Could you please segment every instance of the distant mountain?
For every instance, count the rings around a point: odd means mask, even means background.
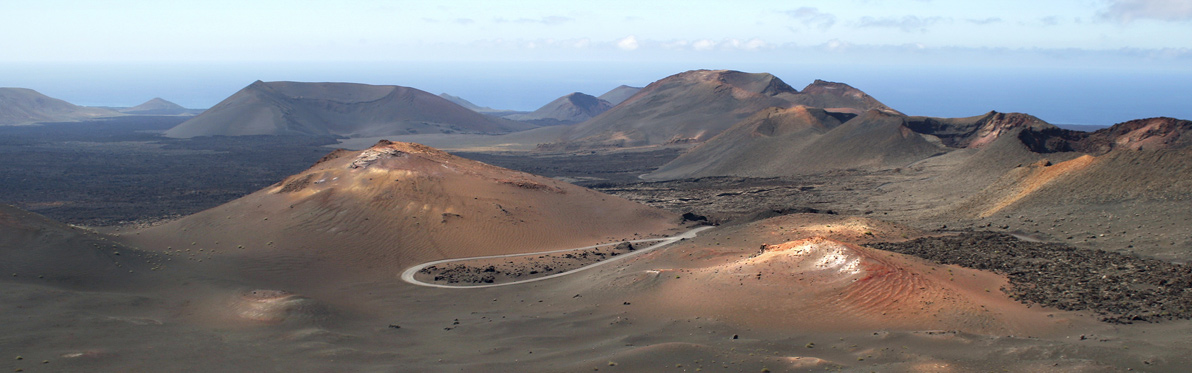
[[[136,106],[118,110],[124,114],[145,115],[189,115],[197,114],[203,110],[196,110],[188,109],[169,101],[159,98],[154,98],[146,102]]]
[[[46,96],[31,89],[19,88],[0,88],[0,125],[19,125],[43,122],[56,122],[79,121],[102,117],[120,116],[121,113],[107,109],[78,106],[64,101]]]
[[[556,99],[533,112],[524,114],[507,115],[505,118],[522,121],[550,121],[554,123],[539,123],[543,124],[566,124],[583,122],[608,110],[614,105],[602,99],[579,92],[575,92]]]
[[[616,147],[654,145],[673,143],[690,143],[706,141],[744,119],[764,109],[775,107],[785,108],[800,105],[832,108],[836,110],[856,113],[872,110],[898,113],[880,102],[846,85],[836,83],[818,82],[808,86],[809,92],[800,92],[771,74],[720,70],[698,70],[677,74],[652,83],[625,101],[597,117],[574,126],[558,142],[543,146],[554,148]]]
[[[284,135],[303,135],[359,137],[425,133],[503,133],[531,128],[532,125],[494,118],[480,114],[435,95],[413,88],[389,85],[372,85],[345,83],[265,82],[257,81],[199,115],[167,131],[165,136],[183,138],[199,136]]]
[[[471,102],[461,97],[451,95],[446,93],[442,93],[438,96],[471,110],[481,113],[498,113],[513,112],[510,110],[495,109],[488,107],[482,107]]]
[[[642,89],[641,87],[633,87],[625,85],[621,85],[599,96],[597,98],[607,101],[614,106],[617,105],[631,97]]]

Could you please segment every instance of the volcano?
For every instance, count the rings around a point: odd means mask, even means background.
[[[382,141],[370,148],[354,152],[340,150],[332,153],[311,168],[270,187],[221,206],[125,237],[142,246],[161,247],[169,246],[214,249],[258,263],[253,270],[262,272],[323,271],[344,275],[369,274],[394,277],[405,266],[436,259],[532,252],[579,246],[662,233],[676,227],[677,215],[555,180],[509,170],[458,157],[418,144]]]

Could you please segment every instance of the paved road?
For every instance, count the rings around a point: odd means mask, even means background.
[[[627,241],[633,243],[657,242],[650,246],[575,269],[547,276],[505,283],[480,285],[446,285],[422,282],[413,277],[417,272],[429,266],[452,262],[472,260],[547,254],[591,249],[603,246],[614,245],[618,243],[594,245],[576,248],[541,252],[499,255],[448,259],[429,262],[410,267],[401,274],[401,279],[406,282],[417,285],[431,287],[457,289],[483,288],[512,285],[544,280],[567,275],[586,270],[615,261],[641,254],[685,239],[693,238],[700,232],[714,227],[706,226],[692,229],[684,233],[666,238],[656,239],[643,239]]]

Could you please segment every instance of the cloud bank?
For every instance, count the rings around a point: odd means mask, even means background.
[[[1167,21],[1187,21],[1192,20],[1192,1],[1184,0],[1111,0],[1109,6],[1098,14],[1102,19],[1114,21],[1125,24],[1144,19]]]
[[[822,31],[825,31],[832,27],[836,22],[837,17],[833,14],[822,12],[813,7],[802,7],[794,10],[783,12],[787,15],[799,21],[804,25],[810,27],[814,27]]]

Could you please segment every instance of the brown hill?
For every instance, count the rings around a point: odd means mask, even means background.
[[[522,121],[550,121],[554,124],[569,124],[583,122],[604,112],[614,106],[609,102],[587,94],[576,92],[559,98],[530,113],[505,116],[505,118]]]
[[[230,203],[125,237],[145,247],[181,246],[223,251],[244,263],[244,270],[265,276],[282,271],[299,271],[334,276],[358,275],[397,276],[406,266],[437,259],[544,251],[656,234],[674,228],[679,219],[674,214],[551,179],[479,163],[416,144],[383,141],[365,151],[336,151],[314,166],[275,185]]]
[[[930,138],[910,130],[905,117],[877,110],[870,110],[859,116],[850,114],[829,112],[822,109],[799,106],[789,109],[770,108],[750,117],[644,177],[648,179],[670,179],[709,176],[741,176],[768,177],[853,168],[867,169],[900,167],[946,150]]]
[[[639,92],[643,88],[639,87],[633,87],[625,85],[621,85],[597,97],[600,99],[607,101],[614,106],[623,102]]]
[[[257,81],[194,118],[167,131],[165,135],[172,137],[266,135],[325,135],[351,137],[359,137],[422,133],[500,133],[530,128],[528,124],[512,122],[489,117],[464,108],[438,96],[412,88],[397,86],[380,86],[346,83],[265,82]]]
[[[801,93],[773,75],[761,73],[755,74],[724,70],[698,70],[677,74],[652,83],[627,100],[597,117],[572,127],[554,147],[635,146],[698,142],[706,141],[738,122],[764,109],[772,107],[788,107],[801,104],[815,106],[830,102],[833,106],[857,110],[889,110],[867,96],[858,97],[833,91],[826,93],[821,92]]]
[[[20,88],[0,88],[0,125],[17,125],[48,122],[57,122],[78,121],[101,117],[120,116],[119,112],[106,109],[77,106],[62,100],[49,97],[30,89]]]

